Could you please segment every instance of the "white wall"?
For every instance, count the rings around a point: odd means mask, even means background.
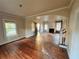
[[[25,22],[25,36],[28,37],[33,36],[34,35],[34,31],[32,31],[32,23],[34,19],[30,18],[27,18]]]
[[[4,12],[0,12],[0,45],[13,41],[21,38],[25,36],[25,19],[22,17],[10,14]],[[7,38],[5,35],[5,31],[3,21],[4,23],[4,19],[5,20],[15,21],[17,29],[17,34],[18,35]]]
[[[70,18],[70,25],[69,23],[70,27],[70,31],[69,44],[69,52],[68,50],[70,58],[71,59],[79,59],[79,0],[76,0],[72,8],[72,10]]]

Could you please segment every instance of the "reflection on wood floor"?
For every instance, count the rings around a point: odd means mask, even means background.
[[[68,56],[66,50],[59,47],[51,41],[52,38],[50,34],[44,35],[42,35],[38,34],[37,37],[26,38],[18,41],[14,42],[1,46],[0,47],[0,59],[68,59]]]

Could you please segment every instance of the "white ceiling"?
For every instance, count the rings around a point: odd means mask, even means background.
[[[25,16],[29,16],[37,14],[43,12],[50,10],[51,10],[63,7],[68,6],[68,4],[69,4],[71,0],[0,0],[0,11],[8,12],[9,13],[17,15]],[[24,5],[22,6],[24,7],[19,7],[20,4]]]

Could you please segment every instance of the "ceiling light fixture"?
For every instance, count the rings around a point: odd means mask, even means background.
[[[20,4],[19,3],[19,7],[22,7],[24,5]]]

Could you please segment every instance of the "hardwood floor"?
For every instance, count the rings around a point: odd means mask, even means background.
[[[51,38],[49,34],[47,39],[46,37],[48,36],[44,37],[46,36],[42,36],[42,38],[40,39],[41,36],[33,37],[24,39],[17,41],[4,45],[0,46],[0,59],[69,59],[67,53],[65,49],[63,49],[52,43],[51,42],[50,40]],[[38,39],[42,40],[38,42],[39,43],[41,44],[37,44],[37,40]],[[43,40],[44,41],[46,38],[47,40],[44,42],[41,41]]]

